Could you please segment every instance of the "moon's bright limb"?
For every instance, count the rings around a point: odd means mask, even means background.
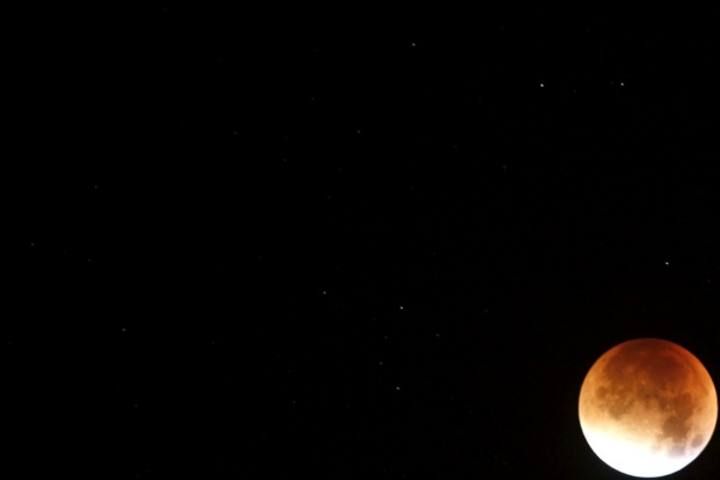
[[[717,421],[718,407],[717,394],[709,373],[694,355],[679,345],[661,339],[639,339],[625,342],[614,347],[601,356],[590,369],[582,385],[579,402],[579,417],[582,431],[588,443],[597,456],[614,469],[629,475],[639,477],[658,477],[671,474],[687,466],[704,450],[712,435]]]

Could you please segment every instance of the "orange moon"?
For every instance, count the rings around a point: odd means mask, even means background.
[[[718,406],[717,393],[708,371],[692,353],[675,343],[658,339],[638,339],[621,343],[600,356],[586,376],[581,388],[579,400],[579,418],[582,431],[593,452],[609,466],[623,473],[638,477],[659,477],[679,471],[698,457],[710,440],[717,422]]]

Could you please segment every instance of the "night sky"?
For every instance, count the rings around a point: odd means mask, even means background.
[[[636,337],[661,337],[677,342],[697,355],[720,384],[720,170],[717,144],[720,77],[719,10],[659,9],[630,15],[621,10],[510,9],[380,25],[345,14],[260,13],[241,8],[147,8],[79,13],[58,27],[56,11],[32,11],[12,57],[13,100],[21,105],[8,132],[17,143],[6,182],[13,248],[6,249],[6,416],[10,478],[33,478],[39,471],[99,479],[297,479],[478,479],[482,478],[621,479],[588,448],[578,424],[577,402],[582,379],[596,358],[617,343]],[[720,479],[720,441],[716,437],[697,461],[675,476],[679,479]]]

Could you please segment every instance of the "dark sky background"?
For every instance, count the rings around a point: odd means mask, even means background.
[[[24,15],[11,52],[13,95],[20,107],[8,132],[15,142],[7,187],[14,245],[6,254],[9,308],[6,315],[8,427],[11,478],[33,478],[41,470],[97,478],[146,479],[167,478],[466,479],[489,478],[621,479],[590,452],[578,425],[577,400],[582,379],[595,359],[614,344],[635,337],[663,337],[688,347],[720,380],[720,171],[717,146],[718,74],[717,9],[643,12],[533,9],[475,13],[457,11],[445,20],[378,25],[347,16],[255,12],[242,8],[149,7],[114,11],[37,10]],[[718,438],[677,479],[708,479],[720,476]]]

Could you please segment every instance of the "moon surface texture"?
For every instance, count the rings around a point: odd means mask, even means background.
[[[709,373],[694,355],[675,343],[658,339],[638,339],[625,342],[614,347],[601,356],[590,369],[582,384],[579,401],[579,418],[582,431],[593,452],[609,466],[623,473],[637,477],[660,477],[679,471],[698,457],[710,440],[717,422],[718,406],[717,394]]]

